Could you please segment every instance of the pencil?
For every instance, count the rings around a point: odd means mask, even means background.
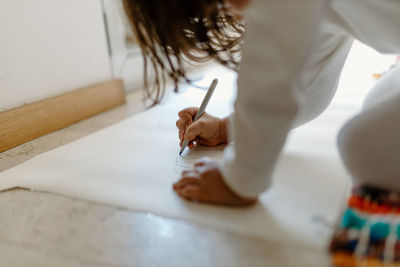
[[[205,110],[211,98],[218,83],[218,79],[214,79],[211,84],[203,100],[195,117],[193,121],[194,122],[195,122],[201,117]],[[181,151],[180,149],[179,155],[183,154],[182,153],[188,145],[189,144],[189,140],[184,140],[182,144]]]

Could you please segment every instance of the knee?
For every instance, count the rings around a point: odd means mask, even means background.
[[[341,129],[338,134],[337,140],[337,144],[338,150],[343,161],[343,162],[349,170],[352,173],[357,166],[362,165],[361,161],[364,156],[366,151],[364,151],[365,147],[364,142],[366,142],[365,138],[362,134],[362,129],[354,118],[344,125]]]
[[[340,131],[338,135],[337,142],[338,149],[343,162],[352,177],[354,184],[364,184],[375,185],[376,179],[374,172],[376,161],[376,155],[373,144],[374,140],[373,133],[369,132],[366,125],[357,117],[355,117],[345,124]]]
[[[386,129],[384,124],[376,123],[366,120],[366,116],[358,115],[345,124],[339,132],[337,140],[338,149],[343,162],[351,176],[355,184],[360,184],[374,186],[387,189],[393,189],[400,190],[400,165],[399,163],[400,155],[397,151],[399,146],[393,140],[393,135],[386,135],[381,133],[393,133],[393,131]]]
[[[372,107],[386,100],[387,99],[395,97],[399,97],[400,73],[400,65],[384,76],[369,92],[364,100],[363,105],[364,110],[368,108]]]

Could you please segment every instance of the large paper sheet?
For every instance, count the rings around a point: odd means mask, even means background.
[[[172,184],[179,179],[180,173],[185,167],[190,167],[194,160],[204,156],[221,159],[223,147],[211,148],[199,147],[193,151],[186,152],[182,158],[177,157],[179,152],[177,131],[175,125],[178,110],[189,105],[199,105],[205,92],[197,89],[189,89],[185,93],[172,97],[168,103],[149,110],[75,142],[38,156],[14,168],[0,174],[0,190],[16,187],[28,188],[32,190],[49,192],[159,215],[187,220],[225,231],[231,231],[275,241],[321,248],[326,245],[331,233],[330,229],[323,221],[334,222],[338,214],[348,183],[348,178],[339,160],[335,146],[335,135],[341,123],[348,114],[346,102],[339,102],[331,108],[320,118],[292,132],[275,172],[272,188],[261,196],[258,204],[249,208],[231,208],[191,203],[179,198],[172,189]],[[224,90],[227,85],[219,87],[208,108],[208,112],[219,115],[227,114],[229,110]]]

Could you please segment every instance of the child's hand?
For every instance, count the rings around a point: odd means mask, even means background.
[[[246,199],[237,195],[230,190],[223,180],[218,167],[218,163],[206,158],[205,158],[195,164],[195,169],[192,171],[184,171],[182,174],[182,178],[172,186],[179,196],[188,200],[221,205],[240,206],[248,206],[256,203],[257,199]]]
[[[214,146],[228,142],[227,141],[227,129],[228,119],[226,118],[221,119],[213,116],[205,112],[203,114],[195,123],[193,120],[196,115],[199,109],[195,107],[191,107],[183,110],[178,113],[179,118],[176,123],[176,125],[179,130],[180,147],[185,139],[190,141],[188,146],[191,150],[194,146],[194,142],[203,145],[210,146]]]

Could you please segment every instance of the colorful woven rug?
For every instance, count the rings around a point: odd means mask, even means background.
[[[400,266],[400,193],[397,193],[370,187],[358,187],[353,189],[352,194],[348,200],[346,208],[331,241],[330,248],[335,266],[345,267],[356,266],[370,267],[387,266]]]

